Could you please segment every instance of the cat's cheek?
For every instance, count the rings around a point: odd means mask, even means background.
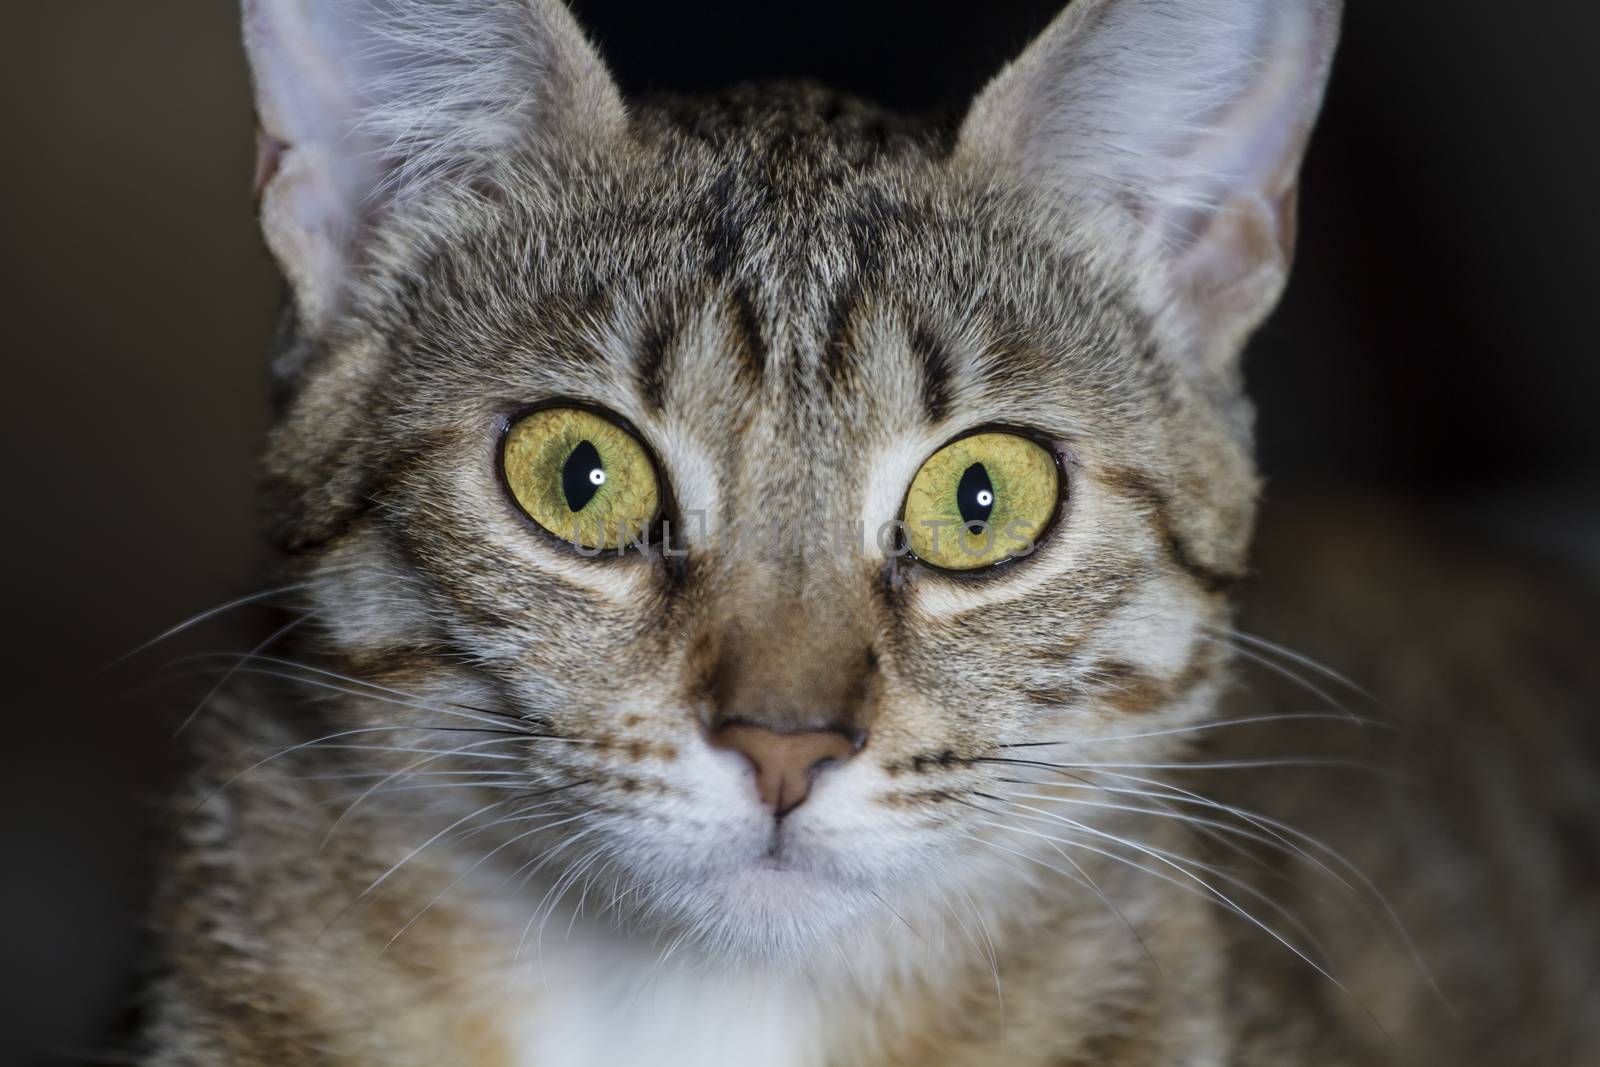
[[[406,563],[380,535],[369,526],[358,526],[320,558],[308,581],[308,592],[318,624],[326,629],[334,646],[357,657],[415,643],[435,629],[426,603],[405,584],[397,582],[393,575],[405,573]]]

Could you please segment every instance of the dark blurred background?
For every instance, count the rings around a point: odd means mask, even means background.
[[[0,11],[0,76],[10,134],[0,184],[6,265],[0,462],[8,699],[0,776],[0,1013],[0,1062],[117,1062],[107,1037],[127,997],[159,798],[177,762],[171,735],[198,695],[163,679],[162,664],[194,649],[248,649],[254,618],[238,612],[98,675],[102,667],[177,621],[261,587],[252,465],[268,420],[265,359],[281,291],[251,218],[252,115],[234,5],[220,0],[9,0]],[[1582,583],[1600,577],[1600,361],[1594,324],[1600,220],[1594,44],[1600,37],[1600,7],[1590,4],[1355,0],[1303,187],[1299,264],[1285,303],[1254,344],[1248,363],[1272,499],[1352,489],[1416,509]],[[955,109],[1059,9],[1055,0],[994,5],[948,0],[657,3],[586,0],[576,5],[627,89],[700,89],[751,78],[815,77],[916,113]]]

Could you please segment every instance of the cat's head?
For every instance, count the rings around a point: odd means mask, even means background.
[[[1113,755],[1135,767],[1171,757],[1175,728],[1208,714],[1222,678],[1228,584],[1243,568],[1256,493],[1238,350],[1281,291],[1292,245],[1295,178],[1336,38],[1336,0],[1079,0],[979,96],[956,132],[928,133],[814,87],[737,91],[713,100],[627,105],[566,11],[552,0],[246,0],[246,33],[260,104],[262,223],[292,288],[293,310],[277,369],[287,396],[268,459],[285,548],[311,588],[319,646],[355,675],[407,697],[354,702],[375,723],[408,727],[400,748],[447,751],[514,793],[549,864],[626,884],[626,909],[742,955],[802,951],[901,898],[976,876],[1027,882],[1025,863],[994,865],[997,810],[1025,782]],[[411,752],[356,756],[418,774]],[[1003,847],[1022,856],[1055,845],[1015,835]]]

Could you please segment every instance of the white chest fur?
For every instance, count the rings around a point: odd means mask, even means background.
[[[518,1000],[529,1006],[513,1025],[521,1067],[592,1067],[604,1064],[645,1067],[709,1067],[760,1064],[764,1067],[809,1067],[825,1062],[826,1024],[805,978],[731,977],[676,963],[658,964],[658,954],[574,935],[570,940],[553,938],[545,945],[541,959],[530,964]]]

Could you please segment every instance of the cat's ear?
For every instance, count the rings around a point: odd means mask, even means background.
[[[626,120],[621,98],[604,66],[560,0],[243,0],[244,39],[253,76],[259,131],[257,187],[266,239],[293,288],[302,327],[316,334],[335,312],[368,223],[429,183],[442,180],[489,183],[495,154],[523,143],[565,144],[577,138],[600,138],[619,131]]]
[[[1138,300],[1157,328],[1159,341],[1197,372],[1225,371],[1248,335],[1275,303],[1286,278],[1294,237],[1295,192],[1299,165],[1321,100],[1337,35],[1340,0],[1075,0],[1030,47],[980,94],[963,123],[956,157],[979,167],[998,167],[1045,191],[1064,228],[1070,228],[1090,254],[1112,259],[1134,286]]]

